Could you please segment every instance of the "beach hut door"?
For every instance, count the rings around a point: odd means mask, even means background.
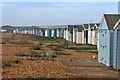
[[[118,30],[117,31],[117,56],[116,54],[117,58],[117,69],[120,69],[120,29]]]

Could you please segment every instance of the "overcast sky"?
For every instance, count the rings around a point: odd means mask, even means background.
[[[56,25],[73,24],[78,24],[94,22],[100,22],[104,13],[117,13],[118,11],[118,3],[116,2],[73,2],[75,3],[71,2],[6,2],[2,3],[2,25]]]

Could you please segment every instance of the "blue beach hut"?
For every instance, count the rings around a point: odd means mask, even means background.
[[[113,68],[118,69],[116,70],[120,70],[120,18],[119,20],[114,27],[114,35],[113,48]]]
[[[101,63],[105,64],[107,66],[112,66],[113,64],[113,28],[116,23],[120,17],[120,15],[116,14],[104,14],[100,25],[99,34],[99,42],[98,49],[99,47],[98,52],[98,61]]]
[[[63,32],[63,28],[61,28],[60,31],[60,37],[62,38],[64,34]]]

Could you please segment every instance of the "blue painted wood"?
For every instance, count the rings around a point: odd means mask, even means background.
[[[40,36],[43,36],[43,31],[40,31]]]
[[[112,32],[110,32],[110,66],[113,66],[113,45],[114,37],[114,33]]]
[[[120,24],[117,26],[116,27],[114,31],[114,35],[113,38],[114,36],[113,49],[113,68],[118,69],[116,70],[120,70]]]
[[[60,37],[63,37],[63,29],[60,29]]]
[[[98,57],[98,61],[101,63],[105,64],[107,66],[112,66],[112,52],[113,48],[112,50],[112,44],[113,40],[110,39],[113,38],[113,32],[110,32],[107,25],[106,24],[105,20],[103,20],[100,27],[99,36],[99,43],[98,48],[99,46]]]
[[[76,43],[76,36],[77,32],[74,33],[75,39],[74,39]]]
[[[57,37],[57,31],[58,30],[54,29],[54,37]]]
[[[120,29],[118,29],[117,32],[117,54],[116,52],[117,56],[117,60],[116,58],[117,62],[117,70],[120,70]],[[119,24],[119,26],[120,26],[120,25]]]
[[[47,29],[47,37],[51,37],[51,30],[49,29]]]

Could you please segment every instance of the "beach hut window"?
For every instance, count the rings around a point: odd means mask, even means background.
[[[104,45],[103,48],[105,47]]]
[[[106,44],[104,47],[106,48]]]
[[[104,37],[104,34],[101,35]]]
[[[106,30],[105,33],[106,34],[107,34]]]

